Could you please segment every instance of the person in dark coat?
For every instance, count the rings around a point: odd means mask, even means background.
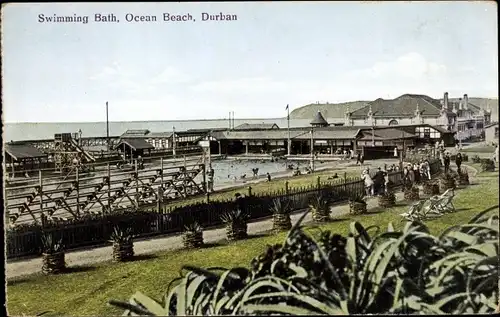
[[[268,172],[267,175],[267,179],[269,183],[271,180],[271,176]]]
[[[379,167],[374,177],[374,181],[375,193],[376,195],[381,194],[382,194],[384,190],[385,174],[380,167]]]
[[[457,168],[457,172],[460,174],[461,171],[462,157],[461,153],[458,153],[456,156],[455,161]]]
[[[448,153],[446,153],[446,155],[444,157],[444,169],[445,173],[448,173],[450,169],[450,161],[451,161],[450,157]]]
[[[358,165],[358,163],[361,163],[361,153],[357,153],[357,158],[356,165]]]

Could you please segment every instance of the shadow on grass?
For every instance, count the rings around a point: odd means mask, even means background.
[[[202,247],[200,248],[205,249],[217,247],[223,246],[228,244],[228,242],[227,240],[223,240],[223,241],[207,243],[204,243]]]
[[[139,255],[134,255],[134,257],[128,262],[142,261],[154,259],[158,258],[157,257],[157,255],[153,254],[143,254]]]
[[[267,233],[259,233],[257,234],[249,234],[245,240],[249,240],[259,238],[266,237],[270,235]]]
[[[66,267],[62,273],[63,274],[67,274],[84,272],[88,272],[96,270],[96,267],[92,266],[86,266],[81,265],[77,266],[72,266]]]

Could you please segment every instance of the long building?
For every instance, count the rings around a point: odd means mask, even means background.
[[[373,126],[385,126],[426,124],[439,127],[446,130],[456,132],[455,137],[458,140],[466,140],[474,137],[478,137],[484,132],[484,126],[491,122],[491,112],[483,109],[469,102],[468,95],[466,94],[456,102],[449,101],[448,92],[444,92],[443,100],[437,100],[426,95],[410,94],[405,94],[394,99],[388,100],[380,98],[374,101],[368,103],[363,107],[352,112],[347,109],[344,120],[345,126],[358,126],[362,125]]]

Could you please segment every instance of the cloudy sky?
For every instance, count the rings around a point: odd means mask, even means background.
[[[7,122],[73,122],[105,120],[105,102],[109,100],[111,121],[165,120],[225,118],[231,110],[240,118],[284,117],[286,103],[293,109],[312,102],[336,102],[396,97],[405,93],[416,93],[439,97],[447,90],[452,98],[467,94],[478,97],[498,97],[497,7],[495,2],[404,3],[306,2],[254,3],[180,3],[32,4],[10,4],[4,7],[2,20],[3,94],[3,119]],[[89,15],[90,23],[39,23],[40,15]],[[201,12],[235,14],[239,20],[229,22],[201,21]],[[180,22],[162,22],[164,12],[192,14],[196,21]],[[129,23],[124,20],[127,13],[138,15],[157,15],[157,23]],[[95,13],[115,13],[120,23],[96,23],[92,21]]]

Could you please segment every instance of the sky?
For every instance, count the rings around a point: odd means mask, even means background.
[[[2,79],[3,122],[93,122],[106,120],[105,103],[109,101],[109,121],[179,120],[228,118],[228,111],[234,111],[236,118],[269,118],[286,116],[286,104],[292,110],[306,104],[318,102],[338,102],[395,98],[406,93],[425,94],[439,99],[446,90],[452,98],[461,96],[498,98],[497,2],[323,2],[143,3],[93,3],[7,4],[2,11]],[[39,14],[46,16],[89,16],[89,23],[66,23],[40,22]],[[204,13],[237,15],[237,21],[201,21]],[[194,21],[163,22],[163,13],[192,14]],[[157,22],[126,22],[127,14],[157,16]],[[120,22],[94,23],[95,13],[115,15]]]

